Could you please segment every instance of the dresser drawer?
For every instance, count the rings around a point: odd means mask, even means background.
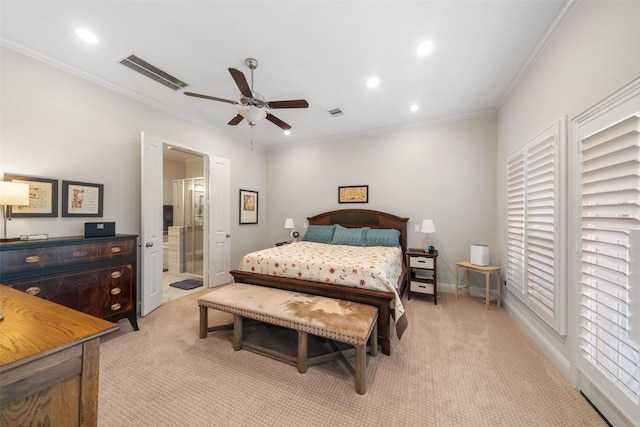
[[[433,269],[434,267],[434,258],[417,256],[410,256],[410,267],[413,268],[418,268]]]
[[[42,269],[62,266],[75,265],[97,261],[122,259],[133,256],[135,252],[135,240],[128,240],[64,245],[53,247],[44,247],[0,252],[0,264],[3,274],[8,274],[32,271]]]
[[[51,276],[38,277],[13,281],[6,284],[12,287],[40,297],[98,317],[104,318],[133,310],[133,297],[134,273],[132,264],[120,264],[107,267]]]
[[[32,249],[26,249],[3,252],[0,252],[0,260],[1,272],[4,274],[42,269],[50,266],[55,265],[56,252],[54,248],[36,248]]]

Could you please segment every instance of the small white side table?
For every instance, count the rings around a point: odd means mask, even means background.
[[[466,285],[461,288],[462,290],[466,290],[468,296],[470,294],[469,289],[470,289],[469,285],[470,271],[478,272],[485,274],[485,281],[486,293],[485,297],[486,303],[486,308],[489,309],[491,299],[489,295],[490,285],[490,278],[492,273],[496,273],[497,285],[497,291],[496,306],[500,308],[501,300],[500,271],[500,267],[496,266],[481,266],[473,264],[470,262],[466,261],[456,263],[456,299],[458,298],[459,288],[459,268],[466,270]]]

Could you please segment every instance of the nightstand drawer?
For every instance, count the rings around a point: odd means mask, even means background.
[[[413,268],[420,268],[433,269],[434,267],[434,258],[429,257],[411,256],[410,259],[410,267]]]
[[[434,285],[431,283],[426,283],[415,281],[411,281],[410,284],[410,288],[411,292],[421,293],[426,294],[433,294],[434,292]]]

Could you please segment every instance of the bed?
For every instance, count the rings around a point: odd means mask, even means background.
[[[380,211],[360,209],[345,209],[322,213],[308,218],[309,225],[318,225],[322,226],[337,225],[351,229],[367,227],[371,229],[394,229],[399,231],[400,272],[395,283],[395,289],[385,289],[380,287],[369,289],[361,286],[357,287],[324,281],[302,279],[294,277],[286,277],[277,275],[278,271],[270,271],[265,274],[245,267],[245,257],[239,269],[231,271],[235,282],[239,282],[290,290],[358,302],[375,306],[379,309],[378,332],[378,338],[383,354],[391,355],[391,323],[395,319],[395,330],[399,338],[408,325],[401,301],[407,283],[406,276],[406,268],[402,254],[406,253],[407,245],[407,226],[408,218],[403,218]]]

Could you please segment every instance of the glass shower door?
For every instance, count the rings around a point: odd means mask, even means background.
[[[174,227],[180,227],[180,272],[201,275],[203,274],[203,243],[204,185],[204,178],[189,178],[191,179],[173,180],[174,194]]]

